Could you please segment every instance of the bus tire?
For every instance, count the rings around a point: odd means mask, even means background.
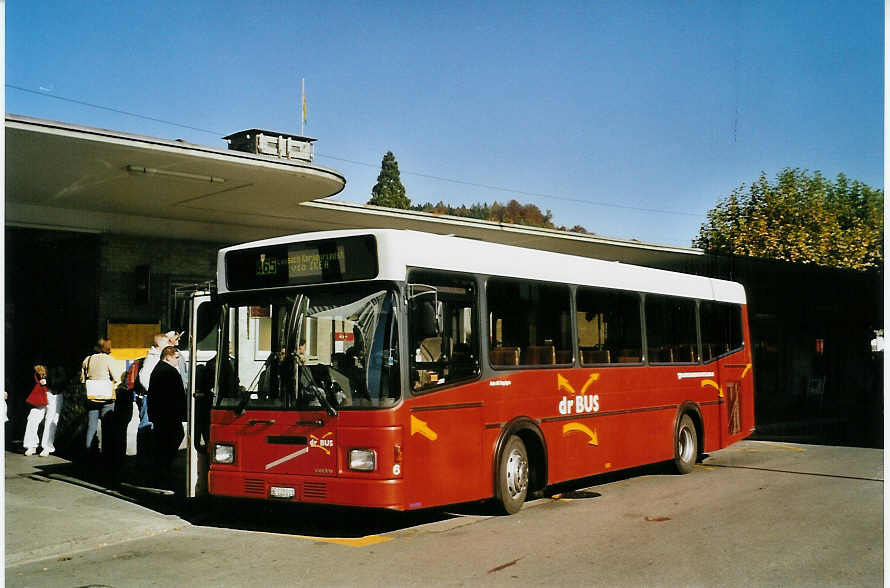
[[[526,498],[529,484],[529,468],[527,451],[524,443],[519,436],[513,435],[507,441],[500,456],[498,467],[497,493],[496,500],[498,508],[506,514],[514,514],[520,510]]]
[[[675,433],[674,448],[674,464],[676,469],[679,474],[689,474],[693,469],[698,457],[698,445],[696,428],[692,420],[688,414],[684,414],[680,419]]]

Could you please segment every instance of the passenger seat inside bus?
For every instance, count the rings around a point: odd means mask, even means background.
[[[423,362],[438,362],[442,354],[442,337],[430,337],[422,340],[419,346],[419,353],[420,357]]]
[[[516,347],[499,347],[489,351],[490,364],[499,366],[506,365],[519,365],[520,348]]]
[[[606,364],[611,363],[611,354],[609,349],[597,349],[590,347],[580,347],[581,363],[584,364]]]
[[[638,348],[636,349],[623,349],[619,351],[618,356],[618,363],[638,363],[642,361],[642,359]]]
[[[555,364],[555,347],[551,345],[546,345],[544,346],[529,346],[526,351],[524,365],[550,365]]]

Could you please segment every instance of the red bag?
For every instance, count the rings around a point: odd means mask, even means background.
[[[126,386],[127,390],[131,390],[135,389],[138,379],[138,375],[141,368],[142,362],[141,360],[137,360],[132,363],[129,367],[126,374],[127,381],[126,382]]]
[[[47,392],[47,387],[42,385],[38,382],[37,382],[29,395],[26,399],[26,402],[33,407],[38,408],[42,408],[46,407],[48,403]]]

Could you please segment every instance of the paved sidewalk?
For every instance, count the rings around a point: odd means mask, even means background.
[[[7,451],[5,457],[5,568],[47,558],[67,557],[71,554],[134,539],[161,534],[190,524],[177,516],[164,514],[141,506],[128,497],[89,480],[78,466],[55,456],[44,457],[28,456]]]

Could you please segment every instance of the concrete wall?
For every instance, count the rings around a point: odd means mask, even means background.
[[[164,330],[171,328],[173,287],[212,280],[215,276],[217,250],[225,244],[163,239],[153,239],[116,235],[105,235],[101,238],[99,280],[102,289],[99,298],[97,332],[101,333],[105,331],[107,321],[119,322],[146,323],[160,322]],[[141,266],[148,266],[149,286],[148,302],[137,289],[137,269]]]

